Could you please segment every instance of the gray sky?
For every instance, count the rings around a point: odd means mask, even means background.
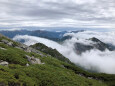
[[[25,26],[31,26],[48,27],[81,27],[106,28],[115,28],[115,0],[0,0],[0,25],[1,27],[12,26],[16,27]]]

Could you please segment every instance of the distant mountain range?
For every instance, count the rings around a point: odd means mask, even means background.
[[[27,35],[40,37],[49,39],[55,41],[61,41],[71,38],[71,36],[67,36],[63,37],[64,34],[69,32],[67,31],[53,31],[39,30],[32,31],[26,30],[21,30],[9,31],[5,30],[7,31],[3,30],[5,31],[0,31],[0,33],[10,38],[12,38],[16,36],[17,35]],[[76,31],[71,31],[68,33],[76,33],[84,31],[85,30],[80,30]]]
[[[40,37],[52,40],[57,42],[61,42],[67,39],[71,39],[73,37],[69,35],[65,36],[64,35],[64,34],[69,33],[75,33],[82,32],[85,30],[71,31],[53,31],[39,30],[32,31],[26,30],[16,30],[12,31],[2,30],[4,31],[0,31],[0,33],[10,38],[12,38],[16,36],[17,35],[28,35],[33,36]],[[88,41],[88,40],[93,42],[94,44],[85,45],[81,43],[77,42],[74,44],[74,49],[77,54],[81,54],[86,51],[94,49],[97,49],[101,51],[105,51],[107,49],[111,51],[115,50],[115,47],[113,45],[109,45],[105,43],[104,43],[98,39],[94,37],[95,38],[87,39],[89,40],[85,39]],[[24,43],[25,40],[21,39],[23,40],[20,40],[20,42]]]

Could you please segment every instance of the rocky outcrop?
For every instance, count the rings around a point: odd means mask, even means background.
[[[4,66],[8,66],[9,63],[5,61],[2,61],[1,59],[0,64],[0,65]]]
[[[42,64],[41,60],[38,58],[32,57],[34,56],[31,57],[27,55],[25,55],[28,61],[32,64]],[[28,65],[27,64],[27,66],[28,66]]]
[[[6,44],[10,42],[9,41],[5,39],[3,39],[0,41]]]
[[[25,51],[26,52],[32,52],[38,54],[42,57],[46,56],[44,55],[39,51],[35,49],[24,44],[19,43],[16,47],[15,45],[15,48],[21,49]]]
[[[0,47],[1,50],[7,50],[7,49]]]
[[[13,42],[9,41],[5,39],[2,39],[1,42],[8,45],[9,46],[14,46]]]
[[[7,39],[4,39],[0,40],[0,43],[3,43],[9,46],[13,47],[24,50],[26,52],[32,52],[38,54],[42,57],[44,57],[46,56],[39,51],[35,49],[24,44],[20,43],[16,42],[18,43],[11,41],[10,40],[10,39],[6,37],[5,38]],[[0,34],[0,37],[4,37],[4,36]],[[3,49],[2,47],[1,49]],[[9,40],[8,41],[8,39],[9,39]],[[15,43],[16,43],[16,44],[15,45]]]

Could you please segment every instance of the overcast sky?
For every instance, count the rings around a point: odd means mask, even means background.
[[[16,27],[25,26],[31,26],[48,27],[81,27],[106,28],[115,28],[115,0],[0,0],[0,25],[1,27],[12,26]]]

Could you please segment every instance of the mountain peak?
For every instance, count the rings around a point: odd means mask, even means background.
[[[96,42],[102,42],[100,40],[94,37],[90,39],[91,41]]]

